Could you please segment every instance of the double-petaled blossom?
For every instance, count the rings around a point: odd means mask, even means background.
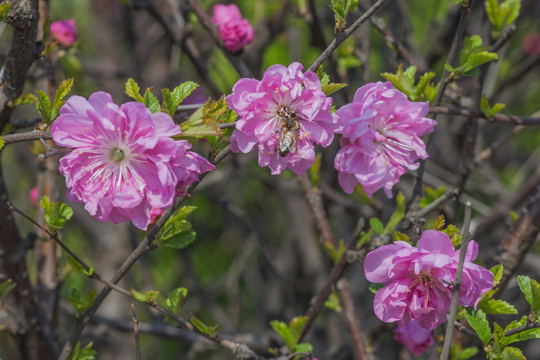
[[[72,45],[76,38],[77,32],[75,22],[72,18],[68,20],[56,21],[51,24],[50,28],[50,32],[54,40],[56,40],[60,45],[64,47],[68,47]]]
[[[57,145],[74,149],[60,160],[60,171],[65,177],[68,190],[67,195],[70,200],[82,202],[89,213],[101,222],[110,221],[117,223],[131,220],[136,227],[144,230],[166,208],[172,204],[176,195],[183,194],[187,186],[198,180],[198,175],[214,168],[207,160],[189,150],[192,146],[185,140],[175,140],[170,137],[182,133],[169,115],[162,113],[152,113],[141,103],[129,102],[119,106],[113,103],[111,96],[104,92],[96,92],[90,96],[89,100],[79,96],[72,96],[60,110],[60,116],[52,123],[51,134]]]
[[[218,26],[220,32],[220,36],[226,48],[232,51],[236,51],[249,44],[254,39],[254,31],[252,27],[246,19],[243,19],[239,9],[235,4],[227,5],[223,5],[219,4],[214,6],[213,22]]]
[[[364,192],[370,197],[378,190],[382,188],[388,197],[392,196],[392,188],[406,171],[417,169],[419,165],[415,160],[428,158],[421,136],[432,131],[436,121],[425,117],[429,110],[428,102],[422,103],[409,101],[406,95],[395,89],[390,82],[378,82],[365,85],[358,89],[352,102],[340,108],[337,113],[343,123],[343,135],[340,141],[341,147],[335,158],[335,168],[338,172],[338,180],[343,189],[348,193],[352,193],[357,184],[361,184]]]
[[[257,147],[260,167],[268,166],[273,174],[278,174],[287,168],[300,175],[313,164],[315,157],[314,142],[324,147],[330,145],[340,125],[339,118],[331,112],[332,99],[323,93],[320,82],[316,74],[310,71],[302,73],[302,64],[294,63],[287,67],[280,65],[272,65],[264,74],[262,80],[248,79],[241,79],[235,84],[232,94],[227,97],[228,106],[238,114],[239,118],[236,124],[236,128],[231,137],[231,151],[247,153]]]
[[[412,320],[407,323],[398,324],[398,327],[394,331],[394,339],[402,343],[407,349],[411,353],[418,356],[425,352],[434,343],[434,339],[431,333],[431,330],[423,328],[416,321]]]
[[[384,322],[408,321],[413,320],[417,322],[426,329],[432,329],[445,322],[450,305],[458,264],[460,251],[455,251],[451,241],[444,232],[430,230],[423,233],[416,247],[402,241],[398,241],[393,244],[381,246],[367,255],[364,264],[366,277],[369,281],[385,285],[377,293],[374,300],[374,312]],[[469,241],[463,269],[458,305],[475,307],[483,294],[493,287],[493,273],[472,262],[478,256],[478,244],[474,241]]]

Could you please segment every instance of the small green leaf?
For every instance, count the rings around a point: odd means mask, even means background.
[[[293,337],[295,340],[296,343],[300,337],[301,334],[306,322],[309,318],[306,316],[297,316],[292,319],[289,323],[289,328]]]
[[[445,219],[443,215],[439,215],[439,216],[434,222],[432,226],[431,230],[440,230],[445,224]]]
[[[11,102],[11,106],[15,107],[20,105],[31,104],[36,102],[37,101],[36,96],[33,96],[35,95],[28,93],[30,94],[22,94]]]
[[[459,234],[455,234],[451,239],[451,241],[454,247],[457,248],[461,245],[462,237],[463,236]]]
[[[145,295],[144,293],[134,290],[135,289],[131,289],[131,293],[134,299],[142,303],[146,303],[147,299],[146,293]]]
[[[218,325],[213,326],[209,326],[204,323],[195,316],[196,315],[191,314],[191,323],[200,331],[212,337],[215,336],[215,330],[217,329]]]
[[[270,324],[274,331],[279,334],[285,343],[288,349],[291,350],[294,348],[296,342],[289,328],[286,323],[276,320],[272,320]]]
[[[73,214],[73,210],[67,205],[62,202],[55,202],[51,203],[49,199],[45,196],[43,196],[40,203],[45,212],[44,217],[48,227],[52,232],[56,232],[64,227],[65,222],[71,218]]]
[[[51,115],[51,105],[50,100],[46,93],[40,90],[37,90],[37,99],[36,106],[39,113],[41,114],[43,123],[48,124],[50,123]]]
[[[144,95],[143,100],[144,105],[149,109],[151,113],[156,113],[161,111],[161,107],[159,102],[155,95],[153,95],[152,90],[152,88],[147,88]]]
[[[319,173],[321,165],[321,163],[322,153],[317,153],[315,157],[315,160],[309,170],[310,172],[310,176],[313,188],[317,188],[320,182],[320,177]]]
[[[444,185],[440,187],[435,189],[436,188],[428,187],[430,186],[425,187],[425,194],[421,199],[419,203],[420,208],[424,208],[443,195],[447,190],[447,187],[448,186]]]
[[[294,347],[291,351],[291,353],[309,353],[313,351],[313,347],[310,343],[306,343],[304,342],[296,345]]]
[[[60,109],[65,103],[64,97],[70,92],[74,82],[73,78],[65,80],[61,82],[58,88],[55,93],[54,100],[51,109],[50,122],[54,121],[58,117]]]
[[[490,342],[491,338],[491,330],[485,314],[482,310],[475,310],[471,308],[467,308],[466,311],[465,316],[467,320],[471,327],[475,330],[479,337],[484,343],[486,346]]]
[[[393,231],[392,234],[392,240],[395,241],[404,241],[410,244],[412,244],[410,240],[408,235],[405,234],[397,231]]]
[[[495,38],[499,37],[503,29],[513,23],[517,18],[519,14],[521,5],[521,0],[505,0],[500,5],[498,0],[486,0],[485,2],[486,12],[490,21],[492,25],[492,37]]]
[[[506,337],[504,333],[504,331],[499,324],[495,323],[494,324],[494,329],[493,333],[494,343],[495,346],[494,351],[498,353],[506,344]]]
[[[69,301],[79,316],[85,311],[91,308],[94,304],[96,296],[96,291],[92,288],[88,291],[86,291],[83,297],[77,288],[72,288],[71,295]]]
[[[451,238],[457,234],[461,233],[460,232],[459,228],[451,224],[448,224],[446,228],[441,231]]]
[[[181,306],[184,300],[188,293],[187,289],[183,287],[180,287],[169,292],[167,298],[165,299],[166,307],[169,310],[173,313],[176,314],[180,311]]]
[[[529,304],[532,310],[533,306],[532,294],[531,283],[530,278],[526,276],[522,275],[518,275],[517,277],[517,281],[519,286],[521,290],[525,295],[526,300]]]
[[[167,88],[162,89],[163,99],[163,107],[168,114],[172,117],[175,114],[176,110],[183,100],[193,92],[199,85],[195,82],[187,81],[174,88],[172,92]]]
[[[224,96],[217,101],[213,101],[210,99],[200,108],[193,113],[188,120],[181,124],[182,134],[174,138],[213,136],[221,136],[223,132],[218,124],[223,123],[223,119],[228,117],[228,107]]]
[[[8,294],[12,289],[16,287],[17,284],[12,282],[12,280],[11,279],[7,279],[0,284],[0,300]]]
[[[332,243],[328,242],[324,242],[323,245],[328,254],[329,254],[335,263],[337,263],[343,254],[345,252],[346,248],[345,242],[341,238],[336,249]]]
[[[4,147],[5,143],[4,139],[2,139],[4,138],[0,136],[0,150]]]
[[[376,217],[372,217],[369,221],[371,229],[373,229],[377,234],[382,235],[384,232],[384,226],[381,221],[377,218]]]
[[[540,315],[540,285],[536,280],[532,279],[530,281],[531,286],[531,290],[532,300],[531,310],[534,315]]]
[[[341,312],[341,308],[338,296],[336,292],[334,290],[328,297],[328,299],[324,302],[324,306],[337,312]]]
[[[331,83],[321,87],[321,88],[323,92],[326,96],[329,96],[339,90],[349,85],[345,84],[346,83]]]
[[[85,275],[89,276],[89,277],[93,275],[94,269],[91,267],[87,270],[85,267],[72,257],[68,255],[68,261],[73,269]]]
[[[0,5],[0,21],[4,21],[12,4],[11,0],[6,2]]]
[[[382,288],[385,286],[382,284],[372,283],[374,284],[370,284],[368,288],[370,289],[368,290],[375,294]]]
[[[139,85],[135,82],[133,78],[129,78],[126,83],[125,86],[125,94],[132,98],[136,101],[144,104],[144,100],[140,93],[140,89]]]
[[[496,299],[489,299],[485,301],[480,301],[478,305],[478,309],[480,309],[487,314],[517,314],[518,312],[516,308],[512,305],[505,301]]]
[[[494,287],[499,284],[501,279],[502,279],[504,268],[502,264],[500,264],[493,266],[490,270],[494,275]]]
[[[432,102],[438,88],[438,84],[437,86],[432,85],[432,81],[436,75],[434,72],[424,73],[420,78],[417,84],[415,86],[415,77],[417,70],[416,66],[411,66],[404,71],[403,70],[403,66],[400,64],[396,73],[395,74],[389,73],[385,73],[379,74],[385,79],[392,82],[393,86],[407,95],[410,101],[427,101]]]
[[[479,351],[480,350],[476,347],[470,347],[466,348],[462,351],[458,355],[456,360],[466,360],[476,355]]]
[[[527,360],[520,349],[512,347],[505,347],[502,352],[500,358],[502,360]]]
[[[316,73],[320,81],[322,87],[330,83],[330,78],[328,74],[323,71],[322,66],[317,69]]]
[[[89,344],[85,347],[81,349],[80,345],[80,341],[77,341],[69,358],[69,360],[93,360],[95,359],[96,351],[92,349],[93,343],[93,342],[87,343]]]
[[[177,249],[181,249],[192,243],[196,237],[196,233],[191,228],[191,224],[184,219],[197,208],[193,206],[184,206],[177,211],[174,215],[169,218],[160,231],[158,235],[158,244],[162,244]]]

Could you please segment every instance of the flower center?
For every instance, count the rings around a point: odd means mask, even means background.
[[[110,154],[110,158],[113,162],[120,163],[126,158],[125,152],[121,149],[119,148],[112,148]]]

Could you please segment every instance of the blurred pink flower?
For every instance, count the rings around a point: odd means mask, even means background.
[[[38,201],[38,189],[37,187],[33,187],[29,192],[29,197],[30,201],[33,206],[36,206]]]
[[[424,159],[428,157],[424,144],[420,136],[432,131],[436,122],[425,117],[429,110],[428,102],[422,103],[409,101],[406,95],[395,89],[390,82],[378,82],[365,85],[358,89],[352,102],[340,108],[337,113],[343,123],[343,135],[340,141],[341,147],[335,158],[334,166],[338,173],[338,180],[345,192],[352,193],[355,187],[360,183],[364,192],[370,197],[378,190],[383,188],[388,197],[392,197],[391,190],[393,186],[407,170],[416,170],[420,164],[414,162],[419,158]]]
[[[523,37],[522,44],[522,48],[527,54],[531,55],[535,55],[540,54],[540,34],[533,32],[529,32]]]
[[[381,246],[367,255],[364,264],[366,278],[372,282],[385,285],[377,293],[374,300],[374,312],[384,322],[408,321],[415,320],[421,326],[427,329],[432,329],[445,322],[450,305],[453,287],[457,269],[460,251],[455,251],[451,241],[444,232],[430,230],[423,233],[416,247],[402,241],[398,241],[393,244]],[[493,287],[493,273],[472,262],[478,256],[478,244],[474,241],[469,241],[463,271],[458,305],[476,307],[482,295]]]
[[[51,34],[53,39],[57,41],[60,45],[64,47],[68,47],[72,45],[75,40],[77,33],[75,22],[72,18],[68,20],[58,21],[52,23],[50,29]]]
[[[69,200],[83,202],[87,211],[101,222],[110,221],[114,223],[132,221],[135,226],[144,230],[161,210],[171,205],[176,195],[182,194],[187,186],[198,180],[198,175],[215,168],[199,155],[188,150],[192,146],[185,140],[176,141],[170,137],[181,133],[179,126],[175,124],[170,116],[164,113],[152,113],[141,103],[129,102],[119,106],[113,103],[111,96],[104,92],[97,92],[92,94],[88,100],[79,96],[72,96],[60,110],[60,116],[52,123],[51,134],[57,145],[74,149],[60,160],[60,171],[66,178]]]
[[[247,153],[257,146],[259,153],[259,163],[261,167],[268,166],[273,174],[278,174],[288,168],[300,175],[313,164],[315,154],[313,142],[326,148],[332,142],[334,134],[340,125],[338,117],[330,112],[332,100],[322,92],[320,82],[316,74],[310,71],[302,73],[302,65],[296,62],[288,66],[274,65],[268,68],[261,81],[253,79],[240,79],[233,88],[232,94],[227,96],[228,106],[238,114],[239,118],[236,124],[236,128],[231,137],[231,148],[233,152]]]
[[[394,331],[394,339],[401,342],[407,349],[408,351],[417,356],[421,355],[423,353],[434,343],[434,339],[431,333],[431,330],[423,328],[415,321],[412,320],[405,324],[400,324]]]
[[[214,6],[213,22],[218,26],[220,32],[220,36],[224,43],[224,45],[228,50],[235,51],[239,50],[251,42],[254,37],[254,32],[252,27],[246,19],[243,19],[239,9],[235,4],[228,5],[223,5],[219,4]]]

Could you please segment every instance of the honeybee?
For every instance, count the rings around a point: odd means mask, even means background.
[[[278,144],[277,149],[281,157],[287,156],[292,149],[296,150],[298,134],[300,127],[298,120],[296,118],[296,114],[293,110],[280,108],[277,112],[277,115],[280,120],[281,124],[278,137]]]

